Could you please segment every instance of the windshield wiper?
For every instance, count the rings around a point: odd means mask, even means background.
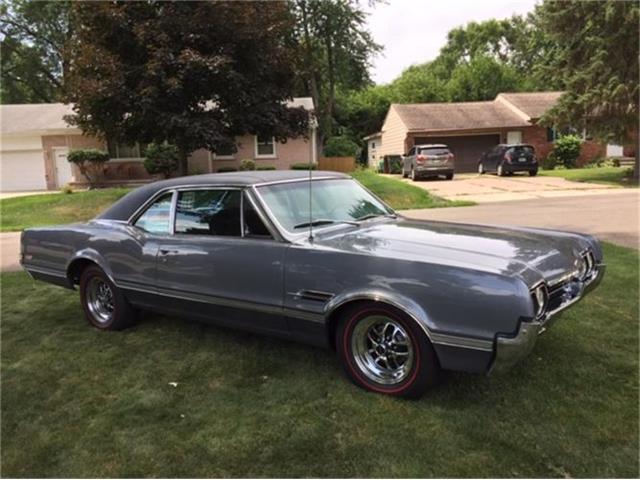
[[[338,223],[342,223],[356,226],[360,226],[357,222],[353,221],[341,220],[321,219],[317,219],[310,222],[304,222],[293,226],[293,229],[297,229],[306,227],[315,226],[325,225]]]
[[[375,214],[371,213],[373,214],[368,214],[363,216],[356,219],[356,221],[362,221],[367,220],[373,218],[381,217],[392,218],[397,218],[397,214]]]

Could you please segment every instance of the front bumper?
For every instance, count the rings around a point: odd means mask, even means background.
[[[557,318],[561,312],[576,303],[597,286],[602,280],[606,269],[604,264],[599,264],[593,277],[586,282],[574,281],[570,282],[571,289],[566,289],[577,293],[563,299],[559,306],[546,313],[542,319],[535,321],[521,321],[518,330],[515,335],[497,334],[495,341],[495,356],[488,373],[500,372],[508,370],[532,351],[539,335],[545,331]]]

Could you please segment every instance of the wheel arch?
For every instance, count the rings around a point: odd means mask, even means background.
[[[111,271],[101,255],[93,249],[86,249],[76,253],[67,264],[66,273],[68,279],[73,288],[79,283],[80,277],[82,273],[88,266],[95,265],[102,269],[110,280],[115,284]]]
[[[431,343],[433,342],[430,330],[428,326],[428,317],[425,311],[418,305],[410,299],[400,296],[391,294],[387,292],[354,292],[333,298],[325,307],[325,314],[328,340],[328,344],[335,350],[335,335],[339,322],[342,317],[344,312],[358,305],[371,304],[386,305],[406,315],[415,322],[423,331]]]

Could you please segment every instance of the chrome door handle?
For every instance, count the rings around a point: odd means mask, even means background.
[[[162,256],[166,256],[178,254],[179,252],[178,250],[164,249],[160,249],[159,251],[159,255]]]

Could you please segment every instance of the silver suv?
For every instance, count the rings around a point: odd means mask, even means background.
[[[409,177],[414,181],[431,176],[444,176],[448,180],[453,179],[454,173],[454,156],[446,145],[442,144],[426,144],[413,146],[403,158],[402,176],[405,178]]]

